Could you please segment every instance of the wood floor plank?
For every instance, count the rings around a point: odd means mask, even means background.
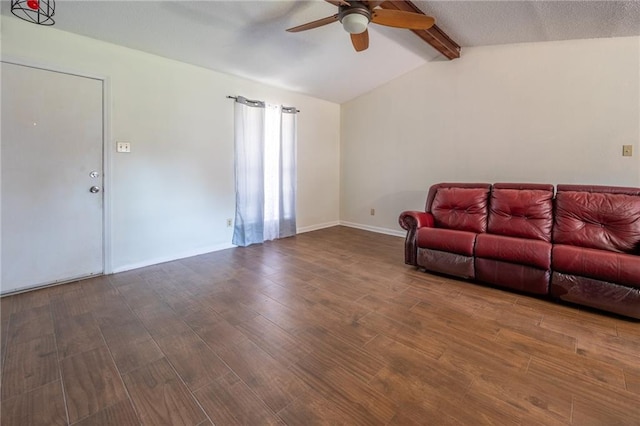
[[[542,364],[551,365],[555,368],[564,370],[570,372],[583,380],[588,380],[597,385],[604,384],[621,389],[626,389],[625,382],[624,370],[618,366],[607,363],[576,354],[567,355],[563,357],[556,357],[539,354],[532,357],[536,364]]]
[[[487,372],[475,378],[471,385],[467,390],[467,395],[474,394],[480,401],[479,394],[481,399],[493,405],[505,405],[504,411],[513,411],[515,418],[530,416],[548,421],[570,423],[572,408],[572,395],[548,383],[541,382],[523,372]]]
[[[626,389],[629,391],[640,395],[640,373],[633,372],[629,371],[624,372],[625,377]]]
[[[546,316],[541,322],[540,327],[555,331],[580,339],[592,339],[598,334],[602,334],[612,336],[617,336],[617,332],[615,324],[596,320],[597,319],[589,320],[592,318],[585,318],[585,316],[565,315]]]
[[[97,320],[104,338],[109,347],[114,347],[119,345],[132,344],[146,340],[151,339],[151,335],[144,325],[134,314],[128,307],[120,305],[115,309],[97,314]]]
[[[3,365],[6,353],[6,350],[8,342],[8,329],[10,320],[8,315],[7,317],[0,320],[0,375],[1,371]]]
[[[282,424],[281,419],[238,377],[232,372],[215,381],[211,384],[195,392],[196,397],[206,412],[215,424],[228,425],[275,425]]]
[[[258,313],[289,333],[295,333],[308,327],[309,324],[305,317],[304,313],[295,311],[278,302],[273,299],[267,297],[255,303],[251,306]]]
[[[218,378],[230,372],[229,368],[225,365],[219,357],[192,331],[188,330],[179,334],[172,335],[156,340],[159,346],[166,356],[169,361],[192,392],[212,382]]]
[[[512,374],[523,373],[527,370],[531,357],[530,355],[513,348],[494,342],[490,342],[481,338],[471,340],[467,340],[453,339],[448,343],[445,351],[438,359],[438,363],[443,365],[450,370],[457,369],[465,372],[475,377],[485,374],[493,374],[497,372],[505,374]],[[401,343],[406,343],[401,339]]]
[[[330,364],[338,365],[358,378],[365,383],[372,379],[385,364],[380,358],[371,354],[371,351],[360,348],[347,342],[328,331],[320,327],[314,327],[297,334],[298,338],[314,348],[313,353],[315,357]]]
[[[76,426],[137,426],[141,424],[139,419],[129,399],[127,399],[105,408],[73,425]]]
[[[189,330],[189,327],[178,316],[171,308],[163,303],[148,305],[134,310],[148,331],[154,339],[160,339],[167,336]]]
[[[214,325],[223,319],[209,306],[205,303],[199,300],[193,300],[189,299],[181,302],[177,302],[171,306],[180,318],[192,329],[203,328]]]
[[[61,381],[56,380],[7,400],[3,400],[0,408],[0,424],[7,426],[19,426],[23,425],[36,426],[54,426],[58,425],[62,426],[68,424]]]
[[[640,373],[640,339],[629,339],[617,336],[603,336],[595,339],[579,339],[576,344],[576,352],[584,357],[595,359],[618,366],[626,370],[627,369]]]
[[[195,333],[215,352],[222,351],[229,347],[233,347],[239,343],[248,340],[247,336],[241,332],[239,328],[230,324],[225,319],[221,319],[213,325],[202,327],[198,327],[194,329]]]
[[[194,426],[205,421],[207,417],[198,405],[191,394],[170,366],[167,360],[162,358],[136,370],[129,372],[124,376],[124,380],[141,420],[142,424],[150,426],[169,425],[181,425]]]
[[[8,330],[8,338],[10,342],[21,343],[25,342],[29,340],[54,333],[53,321],[49,304],[22,310],[18,312],[11,314],[10,318],[10,322]]]
[[[467,392],[460,403],[454,406],[443,404],[446,410],[456,419],[458,424],[467,424],[471,425],[480,424],[492,425],[519,426],[522,411],[507,402],[501,400],[490,395],[479,394],[472,392]]]
[[[425,329],[432,328],[441,331],[446,334],[455,336],[461,339],[474,339],[480,337],[489,340],[494,340],[501,329],[500,325],[493,321],[489,321],[483,320],[477,316],[477,308],[470,309],[464,306],[460,306],[451,301],[449,305],[440,306],[435,310],[427,304],[421,302],[411,308],[410,315],[398,318],[394,316],[394,319],[399,320],[412,327],[421,331]],[[385,316],[390,313],[384,312]]]
[[[378,334],[378,331],[365,327],[357,320],[368,313],[368,309],[362,307],[355,303],[350,303],[349,307],[345,307],[343,313],[338,313],[329,308],[320,304],[305,312],[305,316],[307,319],[307,326],[304,330],[322,328],[330,333],[334,336],[338,337],[356,346],[362,347],[369,341]]]
[[[70,423],[76,422],[122,400],[127,398],[123,383],[107,348],[103,346],[98,348],[63,359],[60,363]]]
[[[127,311],[126,299],[116,289],[111,286],[97,286],[99,285],[87,286],[83,285],[82,289],[83,297],[81,300],[82,305],[88,307],[90,312],[92,312],[97,319],[106,317],[106,313],[119,308]],[[131,315],[130,308],[127,313]]]
[[[285,365],[281,364],[251,341],[246,340],[236,345],[219,351],[218,354],[241,379],[276,413],[298,397],[307,387],[299,378],[287,369]]]
[[[384,395],[395,394],[397,399],[390,398],[398,403],[402,403],[402,398],[398,399],[403,393],[405,389],[398,389],[396,393],[393,388],[404,380],[416,385],[415,389],[426,399],[437,397],[445,397],[453,401],[458,400],[473,380],[473,376],[465,371],[454,368],[447,368],[447,364],[441,363],[395,340],[380,334],[365,346],[369,352],[378,354],[383,357],[385,365],[369,383],[373,387]],[[389,383],[384,380],[389,378]]]
[[[419,426],[423,424],[423,422],[419,422],[413,419],[405,414],[397,414],[386,426]],[[445,423],[439,422],[440,425],[447,424],[451,423]]]
[[[619,406],[600,401],[596,398],[589,398],[582,395],[575,395],[572,422],[575,425],[587,426],[606,425],[637,425],[640,418],[640,409],[623,409]],[[640,398],[636,400],[636,407],[640,407]]]
[[[217,292],[205,298],[205,302],[219,315],[228,322],[233,325],[237,324],[251,319],[259,314],[248,307],[260,300],[264,297],[254,291],[248,292],[244,289],[238,287],[239,282],[233,281],[237,284],[232,289],[225,291]]]
[[[132,343],[128,343],[113,345],[109,345],[113,357],[116,365],[121,375],[155,361],[164,357],[163,353],[158,346],[156,341],[149,337],[144,340],[137,340]]]
[[[58,365],[54,335],[50,334],[21,343],[16,343],[8,346],[3,369],[2,382],[2,399],[4,400],[23,393],[59,379],[60,375]]]
[[[263,317],[259,315],[249,320],[235,326],[245,335],[257,345],[276,359],[290,363],[294,363],[303,357],[308,354],[308,349],[301,345],[294,336],[286,332],[274,324]]]
[[[435,359],[441,357],[447,347],[447,343],[442,340],[442,335],[435,333],[431,330],[420,332],[394,320],[386,317],[376,312],[372,312],[358,320],[358,323],[364,326],[390,337],[418,350]]]
[[[313,279],[310,284],[323,290],[334,294],[348,301],[354,301],[369,293],[369,289],[364,289],[357,286],[345,286],[344,283],[350,281],[336,277],[334,278],[326,275],[322,275]]]
[[[104,345],[104,341],[100,330],[96,322],[91,313],[85,313],[79,315],[61,318],[55,325],[56,342],[58,350],[58,354],[61,359],[79,353]]]
[[[0,319],[4,320],[8,320],[10,316],[14,312],[13,310],[15,306],[14,300],[16,296],[6,296],[1,298],[0,299]]]
[[[626,340],[631,340],[631,341],[640,339],[640,320],[619,320],[615,323],[617,334],[618,336]],[[595,318],[594,321],[598,321]]]
[[[301,426],[318,425],[375,425],[377,424],[382,425],[382,423],[364,423],[362,419],[353,417],[346,413],[338,406],[313,390],[309,390],[277,414],[284,420],[287,425],[297,425]]]
[[[144,284],[146,281],[145,271],[140,269],[133,270],[127,271],[117,274],[108,276],[110,284],[116,288],[125,285],[139,283]]]
[[[363,423],[374,424],[372,423],[386,424],[391,420],[397,411],[397,405],[354,376],[339,365],[335,365],[320,358],[312,353],[289,368],[300,377],[316,392],[337,406],[350,417],[360,419]]]
[[[2,299],[2,306],[3,315],[9,315],[31,309],[49,305],[49,295],[51,290],[47,289],[41,289],[4,297]]]
[[[559,390],[571,395],[575,398],[579,397],[583,400],[590,401],[594,405],[600,405],[606,410],[618,412],[623,417],[640,419],[640,395],[628,391],[581,374],[575,374],[572,370],[568,370],[554,362],[537,357],[533,357],[526,373],[538,381],[547,383]]]
[[[384,367],[368,385],[395,403],[399,406],[398,413],[408,417],[422,425],[427,418],[432,424],[466,424],[459,421],[453,422],[453,418],[446,412],[454,406],[459,407],[463,406],[461,399],[466,388],[459,389],[460,393],[453,393],[453,388],[447,389],[441,395],[436,389],[420,378],[413,379],[391,367]],[[460,407],[454,409],[460,412]]]
[[[153,290],[152,286],[145,283],[135,283],[121,286],[118,287],[118,291],[126,300],[128,305],[133,309],[139,309],[149,305],[153,305],[158,304],[161,300],[160,296]]]
[[[90,313],[92,310],[92,305],[87,300],[81,288],[76,288],[75,290],[55,295],[51,297],[50,306],[53,319],[57,322],[69,317]]]
[[[495,342],[497,342],[529,354],[534,355],[561,357],[573,354],[575,351],[575,338],[559,333],[548,330],[541,329],[537,330],[531,330],[526,334],[520,331],[516,332],[508,329],[501,329]]]

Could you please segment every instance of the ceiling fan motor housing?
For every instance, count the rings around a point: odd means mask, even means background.
[[[371,12],[365,4],[359,1],[350,1],[350,5],[343,5],[339,6],[339,10],[338,17],[343,26],[346,31],[352,34],[359,34],[367,30],[368,23],[371,21]]]

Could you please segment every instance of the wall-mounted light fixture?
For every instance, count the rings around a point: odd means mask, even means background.
[[[55,11],[55,0],[11,0],[11,12],[17,17],[26,21],[41,25],[52,25],[56,22],[53,19]]]

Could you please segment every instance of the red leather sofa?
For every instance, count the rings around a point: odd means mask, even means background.
[[[425,211],[404,211],[398,220],[407,233],[405,248],[405,263],[436,272],[474,280],[533,294],[543,295],[640,319],[640,188],[570,185],[558,185],[555,197],[553,184],[484,183],[441,183],[432,186],[428,193]]]

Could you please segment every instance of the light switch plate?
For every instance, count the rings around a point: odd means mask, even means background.
[[[632,156],[632,145],[623,145],[623,156]]]
[[[130,153],[131,151],[131,147],[129,142],[116,142],[116,148],[117,152],[124,153]]]

